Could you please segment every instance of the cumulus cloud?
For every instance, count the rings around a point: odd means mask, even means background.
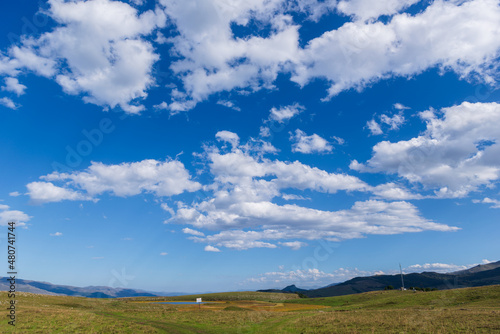
[[[370,186],[359,179],[350,175],[330,173],[298,162],[285,162],[278,160],[271,160],[241,149],[247,145],[240,145],[225,153],[214,147],[207,148],[203,155],[210,169],[214,182],[204,188],[208,193],[205,199],[191,204],[179,203],[174,215],[169,221],[193,226],[205,233],[190,229],[184,230],[193,241],[210,244],[214,246],[240,250],[252,248],[276,248],[278,244],[294,247],[302,246],[302,240],[328,239],[337,240],[363,237],[368,234],[392,234],[430,230],[437,231],[454,231],[458,228],[433,222],[422,217],[415,206],[401,199],[419,198],[396,184],[387,184],[378,188]],[[281,192],[286,189],[307,190],[326,193],[335,193],[339,191],[353,191],[372,192],[381,198],[400,199],[396,202],[388,202],[381,200],[358,201],[350,209],[335,211],[320,210],[292,204],[279,205],[273,202],[276,198],[287,196]],[[219,232],[207,235],[206,230]]]
[[[29,195],[31,199],[34,203],[38,203],[59,202],[65,200],[90,200],[91,198],[86,196],[79,192],[74,190],[56,186],[49,182],[45,182],[35,181],[37,182],[32,182],[27,185],[28,192],[27,195]]]
[[[286,285],[296,284],[300,287],[307,287],[316,288],[319,286],[325,286],[329,284],[341,282],[351,279],[355,277],[374,275],[375,271],[365,271],[354,268],[340,268],[330,272],[325,272],[315,268],[302,268],[289,271],[267,272],[254,277],[252,277],[244,281],[243,284],[258,284],[261,286],[267,286],[271,284],[279,285],[280,288]]]
[[[241,111],[241,108],[235,105],[234,102],[225,100],[220,100],[216,102],[218,103],[217,104],[221,105],[226,107],[237,111]]]
[[[297,250],[305,246],[307,246],[307,243],[302,242],[298,241],[292,241],[290,242],[281,242],[279,243],[280,245],[288,247],[292,249],[293,250]]]
[[[386,131],[398,130],[406,121],[403,111],[408,108],[398,103],[394,105],[395,110],[396,109],[400,111],[396,114],[391,115],[383,114],[374,118],[366,123],[366,128],[368,128],[372,135],[380,135],[384,133],[382,126],[386,129]],[[380,121],[378,122],[374,119],[376,118]]]
[[[292,147],[292,152],[298,152],[306,154],[315,153],[320,153],[331,152],[333,149],[333,147],[328,141],[316,134],[308,136],[304,132],[299,129],[295,130],[295,135],[290,135],[290,140],[293,142]]]
[[[183,91],[172,97],[171,110],[188,110],[215,92],[237,90],[253,91],[263,88],[272,88],[278,73],[292,73],[292,80],[302,86],[317,78],[327,79],[331,84],[327,99],[347,89],[362,89],[373,82],[394,76],[411,77],[433,67],[438,67],[445,71],[454,71],[464,78],[478,77],[488,83],[493,82],[500,43],[496,37],[500,24],[500,12],[496,0],[436,1],[429,4],[423,12],[413,15],[399,12],[419,1],[415,0],[370,1],[366,0],[340,1],[336,9],[342,13],[353,16],[357,19],[308,42],[304,48],[299,47],[299,26],[286,11],[303,11],[324,13],[335,8],[335,1],[302,1],[290,6],[279,0],[267,1],[260,0],[233,4],[218,0],[206,1],[189,0],[181,2],[164,0],[167,14],[176,24],[179,35],[172,39],[175,52],[182,58],[171,65],[171,70],[183,80]],[[264,26],[271,27],[269,36],[251,35],[243,38],[234,36],[231,25],[245,26],[252,20],[262,22]],[[387,23],[372,20],[381,15],[393,15]],[[209,15],[210,19],[198,19]]]
[[[383,134],[383,132],[379,124],[373,119],[369,121],[368,121],[366,125],[366,126],[370,131],[372,135],[379,135]]]
[[[181,230],[183,231],[183,233],[192,235],[197,236],[201,236],[201,237],[205,236],[203,232],[195,230],[189,228],[185,228]]]
[[[218,248],[208,245],[204,248],[205,251],[210,252],[220,252],[220,250]]]
[[[216,136],[217,140],[225,142],[229,142],[234,147],[238,146],[239,142],[239,136],[235,133],[228,131],[224,131],[226,130],[217,132],[215,136]]]
[[[283,194],[282,197],[283,199],[288,201],[289,200],[310,200],[310,198],[307,198],[299,195],[289,194]]]
[[[401,110],[412,109],[400,103],[395,103],[393,106],[394,108],[398,110]]]
[[[348,89],[361,89],[375,82],[396,76],[413,77],[430,68],[439,68],[442,72],[451,71],[466,79],[479,79],[489,84],[496,83],[500,42],[497,37],[500,26],[500,11],[497,0],[434,1],[424,5],[425,10],[413,15],[401,12],[419,0],[394,0],[382,1],[360,0],[327,1],[309,0],[292,1],[276,0],[233,1],[219,0],[160,0],[154,10],[142,11],[126,2],[105,0],[73,1],[49,0],[50,8],[44,12],[56,23],[52,31],[42,33],[39,37],[23,36],[19,45],[13,45],[0,55],[0,74],[15,79],[21,73],[29,71],[56,81],[66,93],[83,96],[84,101],[106,107],[119,106],[128,113],[140,113],[145,107],[141,103],[147,96],[148,90],[155,85],[153,66],[161,57],[150,40],[169,45],[170,68],[175,80],[182,82],[170,92],[170,100],[159,103],[157,107],[175,113],[194,108],[196,104],[219,92],[251,93],[263,89],[272,89],[279,74],[290,75],[293,82],[303,86],[316,79],[326,80],[330,86],[326,100]],[[300,45],[305,37],[299,34],[304,16],[313,21],[332,11],[353,17],[352,21]],[[246,34],[235,34],[236,27],[248,27],[254,23],[257,28]],[[163,36],[160,31],[168,22],[174,32],[168,37]],[[12,82],[11,88],[17,94],[25,91],[21,84]],[[376,19],[382,15],[392,16],[383,22]],[[221,104],[232,107],[231,102],[220,100]],[[136,6],[143,0],[133,0]]]
[[[276,121],[280,123],[282,123],[289,120],[295,116],[299,114],[305,110],[305,107],[297,103],[295,103],[295,104],[279,108],[280,109],[273,107],[270,111],[269,120]]]
[[[22,95],[26,92],[24,92],[27,87],[24,85],[20,84],[17,78],[10,77],[6,77],[8,78],[5,78],[5,86],[2,87],[2,90],[9,91],[14,93],[18,96]]]
[[[385,199],[394,200],[404,200],[421,199],[425,197],[420,194],[413,193],[404,187],[404,186],[391,182],[383,184],[373,187],[372,192],[375,196]]]
[[[454,71],[463,78],[477,77],[487,83],[495,82],[500,44],[500,40],[496,37],[500,28],[500,8],[496,0],[473,0],[469,1],[434,1],[422,12],[412,16],[404,13],[395,15],[386,24],[379,21],[361,21],[349,22],[337,29],[326,32],[321,36],[312,40],[299,53],[292,80],[303,86],[315,78],[325,78],[332,83],[328,91],[328,99],[348,89],[361,89],[379,80],[396,76],[408,77],[416,75],[429,68],[437,67],[445,71]],[[391,3],[398,7],[404,2],[397,1],[367,1],[344,1],[345,5],[338,4],[340,9],[358,4],[368,10]],[[377,14],[370,13],[361,15],[363,18],[382,13],[376,9]]]
[[[293,24],[290,17],[281,13],[282,0],[266,1],[262,0],[234,3],[219,0],[207,1],[192,0],[176,1],[162,0],[169,18],[174,22],[179,34],[172,38],[174,52],[180,56],[180,60],[174,62],[170,68],[182,80],[184,90],[181,95],[174,96],[168,107],[173,111],[187,110],[216,92],[240,89],[254,91],[264,87],[271,87],[278,74],[296,51],[298,44],[298,26]],[[252,17],[271,24],[271,33],[269,37],[253,36],[246,38],[234,38],[231,24],[246,26]]]
[[[496,103],[471,103],[465,102],[460,105],[444,108],[439,112],[431,109],[420,113],[420,118],[426,122],[427,128],[421,135],[406,141],[393,142],[383,141],[374,146],[372,158],[363,165],[354,160],[351,164],[351,168],[363,172],[381,172],[396,174],[414,184],[419,184],[428,190],[433,190],[436,197],[463,197],[472,191],[477,191],[484,187],[492,186],[497,183],[500,177],[500,129],[497,125],[500,121],[500,106]]]
[[[266,138],[271,136],[271,132],[269,127],[265,126],[261,126],[259,129],[259,136],[265,138]]]
[[[418,264],[412,265],[406,268],[405,267],[405,272],[417,272],[428,271],[444,273],[451,272],[468,269],[469,268],[474,265],[460,265],[440,263],[426,263],[424,264]]]
[[[473,200],[474,203],[478,203],[491,204],[490,208],[500,209],[500,200],[493,199],[486,197],[482,200]]]
[[[405,119],[402,113],[401,113],[390,116],[389,116],[385,114],[381,115],[381,122],[384,123],[390,127],[390,130],[395,130],[399,129],[401,125],[405,122]]]
[[[0,226],[6,226],[10,222],[16,222],[17,226],[26,226],[26,222],[28,222],[32,217],[21,211],[17,210],[11,210],[9,206],[8,205],[0,204]]]
[[[61,232],[54,232],[56,233],[51,233],[50,236],[52,236],[59,237],[63,235]]]
[[[0,98],[0,105],[2,105],[6,107],[14,110],[18,108],[18,104],[17,106],[10,98],[4,97],[2,98]]]
[[[148,159],[139,162],[108,165],[98,162],[93,162],[86,170],[72,173],[63,173],[55,172],[40,178],[47,182],[33,182],[27,185],[28,193],[32,200],[40,202],[55,202],[63,200],[80,200],[94,198],[98,195],[108,192],[116,196],[125,197],[137,195],[143,192],[152,193],[157,196],[171,196],[180,194],[186,191],[191,192],[198,190],[201,186],[198,182],[192,181],[189,173],[181,162],[173,160],[161,161]],[[51,182],[64,182],[64,186],[58,187]]]
[[[50,8],[44,12],[56,22],[56,27],[50,32],[43,33],[39,38],[23,38],[20,46],[12,46],[8,51],[8,57],[4,57],[4,72],[16,73],[22,70],[31,70],[42,76],[48,77],[58,82],[66,93],[74,95],[84,94],[84,101],[111,108],[118,105],[128,113],[138,113],[145,107],[132,101],[145,98],[147,89],[153,85],[152,66],[159,58],[152,46],[144,37],[149,35],[158,28],[165,25],[166,17],[161,9],[147,11],[139,14],[136,9],[123,2],[104,0],[76,1],[49,0]],[[18,92],[21,87],[17,85]]]
[[[352,15],[361,20],[366,20],[372,18],[377,18],[382,15],[392,15],[416,3],[420,2],[420,0],[386,0],[382,1],[362,0],[344,0],[338,2],[337,8],[339,11],[347,15]]]

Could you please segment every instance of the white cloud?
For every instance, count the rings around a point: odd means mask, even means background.
[[[437,67],[443,71],[453,71],[463,78],[479,78],[487,83],[494,83],[498,66],[497,62],[500,46],[500,41],[497,37],[500,26],[500,9],[497,0],[472,0],[470,1],[433,1],[424,11],[413,16],[406,14],[397,14],[387,23],[367,21],[348,22],[336,30],[326,32],[321,36],[310,41],[304,49],[299,52],[300,61],[295,61],[292,80],[303,86],[315,78],[325,78],[332,83],[328,91],[327,100],[343,91],[350,89],[360,90],[374,82],[391,77],[409,77],[419,74],[429,68]],[[365,8],[369,9],[385,2],[369,1],[373,4]],[[365,1],[350,2],[350,4],[365,4]],[[401,2],[390,2],[396,4]]]
[[[183,229],[182,230],[183,233],[192,235],[196,236],[200,236],[202,237],[206,235],[203,232],[195,230],[189,228],[185,228]]]
[[[177,195],[187,191],[192,192],[198,190],[201,186],[198,182],[192,181],[189,173],[180,161],[160,161],[149,159],[138,162],[109,165],[94,161],[86,170],[72,173],[55,173],[40,177],[48,182],[33,182],[27,185],[29,191],[28,194],[33,200],[43,202],[61,201],[66,199],[73,200],[89,199],[106,192],[110,192],[116,196],[124,197],[137,195],[143,192],[149,192],[159,196],[168,196]],[[50,182],[65,182],[64,188],[56,186]]]
[[[396,103],[392,106],[396,109],[399,110],[403,110],[412,109],[400,103]]]
[[[291,135],[289,140],[293,141],[292,148],[292,152],[298,152],[306,154],[314,153],[318,153],[331,152],[333,147],[328,141],[321,137],[315,134],[308,136],[301,130],[297,129],[295,132],[295,135]]]
[[[237,190],[240,194],[250,195],[252,193],[258,194],[267,198],[279,195],[278,189],[294,188],[302,190],[309,189],[321,192],[334,193],[340,190],[351,191],[365,191],[370,188],[366,183],[353,176],[342,174],[329,173],[323,170],[303,164],[298,161],[292,162],[285,162],[277,160],[273,161],[262,157],[251,155],[251,152],[244,152],[238,149],[229,153],[223,154],[218,151],[208,151],[206,154],[211,172],[214,176],[216,181],[224,183],[231,183],[239,186]],[[257,178],[270,177],[274,176],[273,180],[267,181]]]
[[[24,85],[20,84],[17,78],[10,77],[6,77],[8,78],[5,78],[5,86],[2,87],[2,90],[13,92],[18,96],[22,95],[26,92],[24,92],[27,87]]]
[[[420,117],[427,123],[427,130],[419,136],[409,140],[393,143],[386,141],[381,142],[374,146],[372,158],[364,164],[353,161],[350,167],[358,171],[394,173],[412,183],[422,185],[425,190],[434,190],[436,197],[463,197],[472,191],[479,191],[481,187],[494,185],[500,179],[500,129],[497,125],[500,121],[500,105],[493,103],[477,103],[473,104],[465,102],[460,105],[442,109],[441,113],[431,110],[420,113]]]
[[[205,251],[210,252],[220,252],[220,250],[218,248],[208,245],[204,248]]]
[[[391,117],[387,115],[381,115],[381,122],[386,124],[390,126],[390,130],[397,130],[405,121],[405,119],[402,113],[398,113],[400,114],[396,114]]]
[[[310,198],[307,198],[299,195],[289,194],[283,194],[282,197],[283,199],[288,201],[289,200],[310,200]]]
[[[477,200],[473,200],[474,203],[478,203],[491,204],[491,208],[499,209],[500,207],[500,200],[492,199],[487,197],[482,200],[483,201]]]
[[[337,240],[359,238],[369,234],[396,234],[429,230],[440,231],[456,231],[458,228],[432,222],[421,217],[416,207],[406,202],[392,202],[374,201],[356,202],[351,209],[336,211],[325,211],[292,205],[285,205],[281,206],[267,201],[255,202],[239,202],[224,206],[215,199],[200,203],[192,207],[185,207],[178,210],[175,218],[175,222],[189,224],[199,228],[224,230],[216,234],[190,238],[195,241],[239,250],[258,247],[275,248],[275,244],[269,241],[288,239],[302,239],[313,240],[320,239]],[[235,230],[234,228],[244,228],[259,229],[249,231]]]
[[[21,211],[17,210],[10,210],[10,207],[7,205],[0,204],[0,226],[6,226],[10,222],[16,222],[17,227],[18,226],[26,226],[26,222],[30,220],[32,217]]]
[[[370,131],[372,135],[379,135],[383,134],[383,132],[379,124],[373,119],[369,121],[368,121],[366,125]]]
[[[273,82],[297,51],[298,45],[298,26],[293,24],[291,17],[281,13],[284,8],[282,0],[261,0],[237,2],[229,2],[221,0],[204,1],[194,0],[172,1],[162,0],[168,16],[176,25],[179,35],[172,39],[174,52],[182,58],[174,63],[169,68],[183,80],[184,91],[182,95],[174,96],[169,108],[174,111],[190,109],[197,103],[204,100],[211,94],[222,91],[229,91],[233,89],[255,91],[263,87],[271,88]],[[265,38],[257,35],[241,38],[234,38],[230,24],[246,26],[251,18],[271,24],[271,34]]]
[[[425,10],[414,15],[400,12],[419,0],[393,0],[381,1],[361,0],[335,1],[302,0],[298,1],[270,0],[235,1],[219,0],[161,0],[155,9],[143,12],[125,2],[105,0],[73,1],[51,0],[47,14],[56,22],[53,31],[43,33],[37,38],[24,36],[20,44],[9,48],[0,58],[0,73],[13,78],[26,70],[57,81],[68,94],[83,95],[84,101],[107,107],[119,106],[129,113],[139,113],[145,108],[140,102],[155,83],[152,67],[160,56],[148,40],[151,36],[158,43],[165,43],[166,39],[158,30],[166,25],[167,20],[176,31],[168,40],[175,60],[169,65],[173,75],[183,84],[171,90],[170,101],[159,103],[157,107],[175,113],[193,108],[214,93],[225,91],[249,93],[262,89],[272,89],[279,74],[291,75],[291,80],[302,86],[318,78],[330,82],[327,99],[345,90],[363,88],[377,81],[396,76],[412,77],[430,68],[452,71],[466,79],[480,79],[489,84],[496,82],[500,42],[497,37],[500,25],[500,11],[497,0],[434,1],[427,5]],[[298,11],[314,21],[332,10],[352,16],[356,19],[307,42],[306,47],[301,47],[300,22],[295,22]],[[235,36],[233,27],[248,26],[251,21],[267,30],[265,36],[260,28],[246,36]],[[374,19],[381,15],[394,15],[385,23]],[[220,101],[230,107],[231,101]],[[143,0],[132,0],[136,5]]]
[[[260,286],[268,287],[269,284],[279,285],[280,288],[288,285],[295,284],[299,287],[305,288],[307,287],[316,288],[319,286],[325,286],[329,284],[341,282],[357,277],[373,275],[376,273],[372,271],[363,271],[356,268],[340,268],[331,272],[325,272],[315,268],[302,268],[284,272],[283,271],[275,272],[267,272],[248,279],[242,283],[246,285],[250,283],[256,284],[260,284]]]
[[[147,89],[155,83],[152,77],[152,66],[160,57],[154,53],[152,45],[142,37],[152,34],[159,27],[164,27],[166,19],[165,14],[160,10],[145,12],[139,15],[136,9],[125,3],[119,1],[97,0],[70,2],[59,0],[49,0],[50,8],[46,12],[57,24],[53,31],[44,33],[38,38],[24,38],[20,47],[14,46],[9,49],[9,60],[3,60],[4,63],[9,64],[10,72],[25,69],[33,71],[40,75],[56,80],[66,93],[75,95],[84,94],[84,101],[107,107],[119,106],[128,113],[137,113],[145,108],[133,100],[145,98]]]
[[[406,107],[396,104],[400,110],[398,114],[395,114],[391,116],[384,114],[378,117],[380,121],[380,123],[373,119],[367,122],[366,126],[370,131],[372,135],[380,135],[384,133],[382,126],[386,127],[388,131],[394,130],[398,130],[405,122],[405,118],[403,114],[403,111]]]
[[[420,2],[420,0],[386,0],[382,1],[364,0],[349,0],[347,1],[343,0],[338,3],[337,7],[339,11],[347,15],[352,15],[361,20],[366,20],[372,18],[376,18],[382,15],[390,15],[395,14],[408,7],[416,3]]]
[[[239,136],[235,133],[228,131],[223,130],[225,131],[220,131],[216,133],[215,137],[220,141],[228,142],[234,147],[238,146],[239,142]]]
[[[271,135],[270,128],[265,126],[261,126],[259,130],[259,136],[265,138],[272,136]]]
[[[161,251],[160,256],[165,256],[169,254],[166,252],[162,252]]]
[[[368,234],[391,234],[429,230],[440,231],[454,231],[458,229],[422,218],[416,207],[408,202],[387,202],[379,200],[361,201],[355,203],[349,210],[327,211],[290,204],[280,205],[273,203],[274,199],[288,196],[280,192],[287,189],[308,190],[326,193],[335,193],[339,191],[354,191],[373,192],[378,198],[402,199],[419,198],[402,187],[392,183],[376,187],[372,187],[355,177],[349,175],[332,173],[309,166],[296,161],[292,163],[268,159],[259,154],[241,150],[248,145],[234,146],[229,153],[223,153],[217,148],[207,147],[200,157],[206,160],[215,183],[203,187],[207,194],[204,200],[189,204],[179,203],[174,215],[169,221],[190,225],[203,230],[220,231],[212,234],[203,233],[189,229],[185,230],[193,241],[205,243],[215,246],[240,250],[259,247],[276,248],[279,243],[290,242],[289,246],[297,246],[296,240],[301,239],[309,240],[322,239],[336,240],[362,237]]]
[[[22,194],[16,191],[13,192],[11,192],[10,191],[9,196],[16,197],[21,195]]]
[[[222,105],[226,107],[237,111],[241,111],[241,108],[237,106],[231,101],[224,100],[220,100],[216,102],[218,103],[216,104]]]
[[[176,214],[175,213],[173,209],[166,203],[162,203],[161,206],[161,208],[172,215]]]
[[[292,241],[290,242],[280,242],[280,245],[284,246],[289,247],[293,250],[297,250],[301,248],[302,247],[307,246],[307,243],[302,242],[298,241]]]
[[[91,198],[80,193],[80,192],[56,186],[49,182],[42,182],[38,181],[27,184],[28,194],[33,202],[38,203],[59,202],[65,200],[90,200]]]
[[[51,233],[50,236],[54,236],[59,237],[63,235],[61,232],[54,232],[56,233]]]
[[[421,217],[416,207],[404,201],[394,202],[387,202],[376,200],[357,202],[350,209],[335,211],[324,211],[296,205],[279,205],[272,202],[273,198],[282,197],[281,190],[286,189],[310,190],[328,193],[334,193],[341,190],[348,191],[372,191],[380,197],[417,198],[395,184],[389,184],[384,187],[374,188],[353,176],[331,173],[305,165],[299,162],[289,163],[277,160],[273,161],[235,148],[229,153],[224,154],[213,148],[207,148],[205,155],[215,182],[205,189],[213,193],[204,200],[190,205],[180,204],[171,221],[191,225],[201,229],[222,231],[216,234],[190,237],[193,241],[239,250],[257,247],[276,248],[276,242],[286,242],[291,239],[328,239],[335,240],[361,237],[367,234],[391,234],[429,230],[442,231],[453,231],[458,228],[432,222]]]
[[[428,271],[444,273],[451,272],[468,269],[472,266],[448,264],[442,263],[427,263],[423,264],[418,264],[412,265],[406,268],[405,267],[405,272],[417,272]]]
[[[17,106],[10,98],[4,97],[2,98],[0,98],[0,105],[2,105],[6,107],[14,110],[18,108],[18,104]]]
[[[270,110],[269,120],[278,121],[276,122],[282,123],[289,120],[304,111],[305,111],[305,107],[297,103],[295,103],[295,104],[287,106],[281,107],[278,109],[274,107]]]
[[[422,195],[413,193],[404,187],[400,185],[390,182],[391,183],[382,184],[375,187],[371,190],[375,196],[385,199],[394,200],[405,200],[420,199],[424,198]]]
[[[335,136],[330,137],[333,139],[334,139],[335,142],[339,145],[343,145],[345,144],[345,140],[343,138]]]

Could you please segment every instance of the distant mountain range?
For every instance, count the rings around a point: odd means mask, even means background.
[[[446,274],[431,272],[404,274],[404,283],[406,288],[412,287],[446,289],[500,284],[500,261],[473,267],[468,269]],[[194,293],[181,293],[155,292],[136,289],[116,288],[101,286],[76,287],[72,286],[51,284],[51,283],[20,279],[16,279],[16,291],[50,295],[61,295],[100,298],[134,297],[141,296],[178,296]],[[340,283],[334,283],[318,289],[301,289],[294,285],[290,285],[282,289],[277,289],[257,290],[264,292],[300,293],[310,297],[321,297],[336,296],[381,290],[390,285],[397,289],[401,287],[401,275],[374,275],[376,276],[359,277]],[[0,291],[9,291],[9,285],[6,277],[0,277]]]
[[[500,260],[498,262],[480,265],[465,270],[444,274],[429,272],[405,274],[403,275],[405,287],[435,288],[440,290],[467,287],[472,287],[488,285],[500,284]],[[257,291],[266,292],[301,293],[309,297],[324,297],[346,295],[372,291],[381,290],[390,285],[397,289],[401,287],[401,276],[399,275],[378,275],[363,277],[357,277],[342,283],[334,284],[321,288],[308,290],[298,288],[294,285],[288,286],[281,290],[277,289],[259,290]]]
[[[182,295],[182,293],[155,293],[134,289],[116,288],[100,286],[76,287],[72,286],[51,284],[51,283],[20,279],[16,279],[16,291],[50,295],[57,295],[76,296],[96,298],[136,297],[139,296],[169,296]],[[0,277],[0,291],[9,291],[9,284],[6,277]]]

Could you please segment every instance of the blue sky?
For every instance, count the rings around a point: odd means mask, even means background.
[[[395,272],[401,262],[405,272],[452,271],[498,259],[500,154],[499,55],[500,8],[497,0],[441,1],[380,1],[252,0],[67,1],[53,0],[46,2],[21,1],[2,4],[0,35],[0,225],[17,220],[19,277],[79,286],[104,285],[160,291],[223,291],[287,286],[317,287],[362,275]]]

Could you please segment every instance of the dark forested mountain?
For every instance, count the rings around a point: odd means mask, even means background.
[[[405,288],[413,287],[426,288],[434,288],[439,290],[466,287],[472,287],[488,285],[500,284],[500,260],[499,262],[476,266],[469,269],[445,274],[433,272],[413,273],[403,275]],[[366,292],[378,290],[382,290],[388,286],[391,286],[397,289],[401,288],[401,277],[398,273],[397,275],[378,275],[363,277],[357,277],[341,283],[329,285],[323,288],[307,290],[299,289],[295,291],[291,291],[288,287],[282,290],[275,289],[267,290],[258,290],[266,292],[299,292],[310,297],[321,297],[336,296]]]

